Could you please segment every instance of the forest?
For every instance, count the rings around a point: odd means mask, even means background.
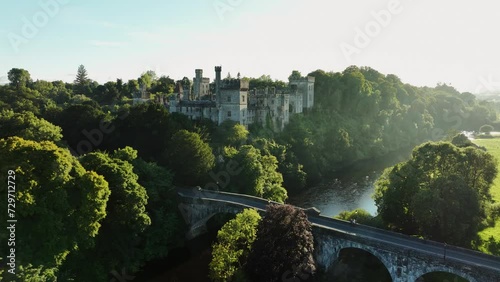
[[[186,82],[186,77],[177,81],[167,76],[158,77],[153,71],[144,72],[139,78],[126,81],[119,79],[100,84],[91,79],[84,66],[80,66],[74,82],[33,80],[28,70],[13,68],[8,73],[9,84],[0,86],[0,172],[4,174],[12,170],[16,174],[17,268],[16,278],[20,281],[111,281],[113,272],[125,269],[130,273],[139,272],[148,262],[167,257],[172,250],[186,244],[184,235],[187,227],[178,209],[175,187],[199,186],[204,188],[253,195],[286,204],[287,198],[323,181],[332,173],[342,170],[359,161],[380,158],[392,152],[414,150],[409,160],[385,171],[377,183],[375,198],[380,213],[376,216],[366,215],[362,223],[474,249],[500,246],[500,237],[483,243],[476,237],[479,231],[494,224],[500,214],[500,207],[491,196],[490,187],[497,174],[496,161],[488,152],[457,135],[462,131],[500,131],[499,104],[478,99],[470,92],[461,93],[450,85],[440,84],[434,87],[419,87],[404,83],[396,75],[380,73],[372,68],[352,66],[341,72],[313,71],[307,75],[315,77],[315,107],[303,114],[293,115],[282,132],[275,132],[264,126],[255,125],[248,128],[236,123],[225,122],[219,126],[208,120],[191,120],[182,114],[170,113],[165,106],[154,102],[154,97],[168,97],[173,94],[177,82]],[[277,281],[291,265],[277,259],[284,256],[291,258],[310,274],[314,273],[310,228],[304,214],[284,205],[269,207],[270,216],[262,217],[250,209],[224,222],[213,248],[213,259],[210,265],[210,279],[214,281]],[[295,213],[289,221],[298,220],[295,237],[285,244],[295,244],[298,249],[277,248],[270,262],[260,261],[266,246],[283,232],[279,221]],[[287,83],[264,75],[258,78],[250,78],[250,88],[285,88]],[[449,199],[460,195],[459,202],[468,205],[466,217],[459,215],[463,210],[439,201],[443,192]],[[445,209],[449,215],[443,222],[442,210],[431,210],[430,214],[419,210],[432,199],[432,205]],[[134,99],[144,91],[152,96],[151,102],[136,103]],[[235,177],[225,178],[220,175],[235,165]],[[0,186],[0,198],[7,199],[7,185]],[[459,220],[467,220],[467,226],[459,230],[455,228]],[[353,215],[347,210],[340,218],[347,219]],[[7,244],[1,244],[0,253],[7,253]],[[424,187],[428,190],[404,189],[400,187]],[[8,276],[6,269],[0,269],[0,278]],[[1,242],[6,241],[8,233],[0,233]],[[7,222],[7,213],[1,213],[0,220]],[[499,255],[499,250],[492,247],[488,252]],[[304,274],[299,271],[290,274],[293,278]],[[476,175],[469,171],[471,166],[478,169]],[[293,70],[291,77],[302,74]]]

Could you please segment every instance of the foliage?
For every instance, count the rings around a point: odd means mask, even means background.
[[[180,130],[174,135],[170,141],[169,147],[166,149],[165,153],[169,162],[169,166],[175,174],[175,179],[176,183],[181,183],[187,185],[193,185],[200,184],[200,182],[211,170],[215,164],[215,158],[209,145],[201,139],[200,135],[186,130]]]
[[[229,221],[218,231],[217,240],[212,247],[212,259],[209,265],[210,271],[210,278],[214,281],[228,281],[234,276],[237,271],[242,270],[253,243],[256,237],[258,223],[261,219],[260,215],[254,209],[245,209],[244,211],[236,215],[236,218]]]
[[[10,137],[0,140],[0,170],[6,172],[10,170],[15,171],[16,195],[16,228],[24,231],[16,233],[16,246],[20,275],[23,281],[33,281],[41,278],[51,280],[58,268],[65,260],[68,255],[73,253],[78,249],[82,250],[94,246],[95,238],[101,231],[103,220],[107,214],[107,203],[110,192],[107,181],[101,176],[94,172],[86,171],[78,161],[67,150],[57,147],[54,143],[47,141],[40,142],[25,140],[18,137]],[[7,185],[0,189],[0,197],[7,199]],[[1,240],[6,242],[7,233],[2,232],[0,236]],[[7,253],[4,245],[0,246],[0,250],[3,254]],[[7,213],[2,213],[1,219],[5,222]]]
[[[254,242],[245,267],[247,273],[251,281],[281,281],[282,277],[287,277],[291,279],[309,275],[315,272],[315,263],[313,257],[314,245],[311,224],[302,210],[289,205],[268,205],[265,216],[259,223],[257,229],[257,238]]]
[[[36,117],[32,112],[16,113],[12,111],[4,111],[0,113],[0,139],[10,136],[17,136],[29,140],[38,141],[38,142],[46,140],[46,141],[59,142],[62,137],[61,128],[52,124],[46,120]]]
[[[90,79],[88,78],[88,74],[84,66],[80,65],[78,68],[76,77],[74,83],[74,90],[76,94],[81,94],[89,96],[91,94]]]
[[[144,260],[144,249],[141,243],[140,237],[151,224],[151,220],[146,211],[148,196],[145,188],[137,182],[138,176],[134,173],[132,164],[117,157],[125,155],[118,152],[114,156],[99,152],[93,152],[83,156],[79,159],[83,166],[102,175],[108,181],[111,192],[106,209],[107,217],[103,220],[101,229],[96,238],[96,244],[92,249],[82,250],[69,257],[66,267],[62,273],[71,277],[76,277],[80,280],[87,281],[104,281],[111,270],[124,268],[131,272],[138,271]]]
[[[139,176],[138,183],[146,189],[149,199],[145,210],[151,219],[151,224],[145,231],[143,237],[144,259],[149,260],[166,257],[171,249],[181,243],[184,239],[184,231],[181,219],[178,215],[177,209],[176,194],[172,183],[173,179],[172,173],[163,167],[159,166],[155,163],[147,162],[139,158],[135,159],[120,157],[124,153],[117,150],[112,155],[124,160],[131,161],[134,167],[134,172]],[[136,155],[138,152],[130,148],[124,148],[128,151],[134,151]]]
[[[212,143],[216,146],[222,147],[227,146],[239,147],[245,143],[249,134],[248,130],[242,125],[234,121],[230,120],[226,120],[218,126],[214,133],[212,137]]]
[[[21,88],[28,86],[28,84],[32,82],[31,81],[30,73],[26,70],[25,69],[13,68],[8,73],[8,80],[10,81],[10,85],[14,87],[19,90]]]
[[[352,211],[344,211],[337,215],[336,218],[348,221],[355,220],[357,224],[358,223],[361,224],[372,225],[372,222],[374,218],[370,213],[363,209],[359,208]]]
[[[479,225],[485,216],[485,206],[491,200],[490,187],[497,172],[495,160],[491,155],[479,149],[472,147],[459,148],[450,143],[441,142],[437,143],[429,142],[415,148],[409,161],[398,164],[392,168],[386,169],[381,177],[377,180],[374,198],[380,215],[386,224],[407,234],[418,234],[430,239],[468,247],[478,232]]]
[[[287,191],[282,187],[283,179],[282,175],[277,170],[278,166],[276,156],[265,154],[261,154],[261,151],[250,145],[244,145],[237,150],[228,148],[224,151],[226,164],[232,163],[238,170],[238,174],[234,177],[227,181],[229,183],[221,183],[223,190],[262,197],[283,203],[287,198]]]

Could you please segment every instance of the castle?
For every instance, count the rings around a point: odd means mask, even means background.
[[[215,82],[210,84],[210,78],[203,78],[203,70],[196,68],[192,86],[188,83],[178,83],[173,97],[170,98],[168,105],[170,112],[177,112],[188,116],[192,119],[200,119],[207,118],[215,122],[219,125],[226,120],[231,120],[246,126],[257,123],[271,128],[276,131],[281,131],[289,121],[290,113],[302,113],[304,109],[311,109],[314,104],[314,77],[305,77],[290,81],[287,88],[279,90],[272,88],[249,90],[249,80],[243,79],[221,79],[221,66],[215,66]]]

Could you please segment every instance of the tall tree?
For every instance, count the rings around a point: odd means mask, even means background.
[[[304,211],[289,205],[268,205],[265,216],[259,223],[257,229],[257,237],[253,244],[245,269],[249,277],[254,281],[272,282],[277,281],[291,281],[291,279],[307,280],[315,271],[315,263],[313,257],[314,246],[311,223],[308,220]]]
[[[75,88],[75,94],[79,94],[90,95],[90,90],[89,92],[90,86],[90,79],[88,78],[88,74],[86,69],[83,64],[78,67],[78,68],[76,77],[74,82]]]
[[[18,89],[23,88],[21,87],[26,87],[31,81],[30,73],[27,70],[18,68],[12,68],[8,73],[8,80],[10,81],[10,85]]]

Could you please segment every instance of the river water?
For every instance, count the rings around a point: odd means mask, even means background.
[[[342,211],[360,208],[364,209],[373,215],[376,215],[377,211],[374,200],[372,198],[374,191],[374,184],[385,168],[390,167],[409,158],[409,150],[405,150],[376,159],[361,161],[335,174],[318,186],[312,187],[299,194],[289,198],[288,203],[294,205],[305,208],[312,207],[318,208],[323,216],[336,216]]]

